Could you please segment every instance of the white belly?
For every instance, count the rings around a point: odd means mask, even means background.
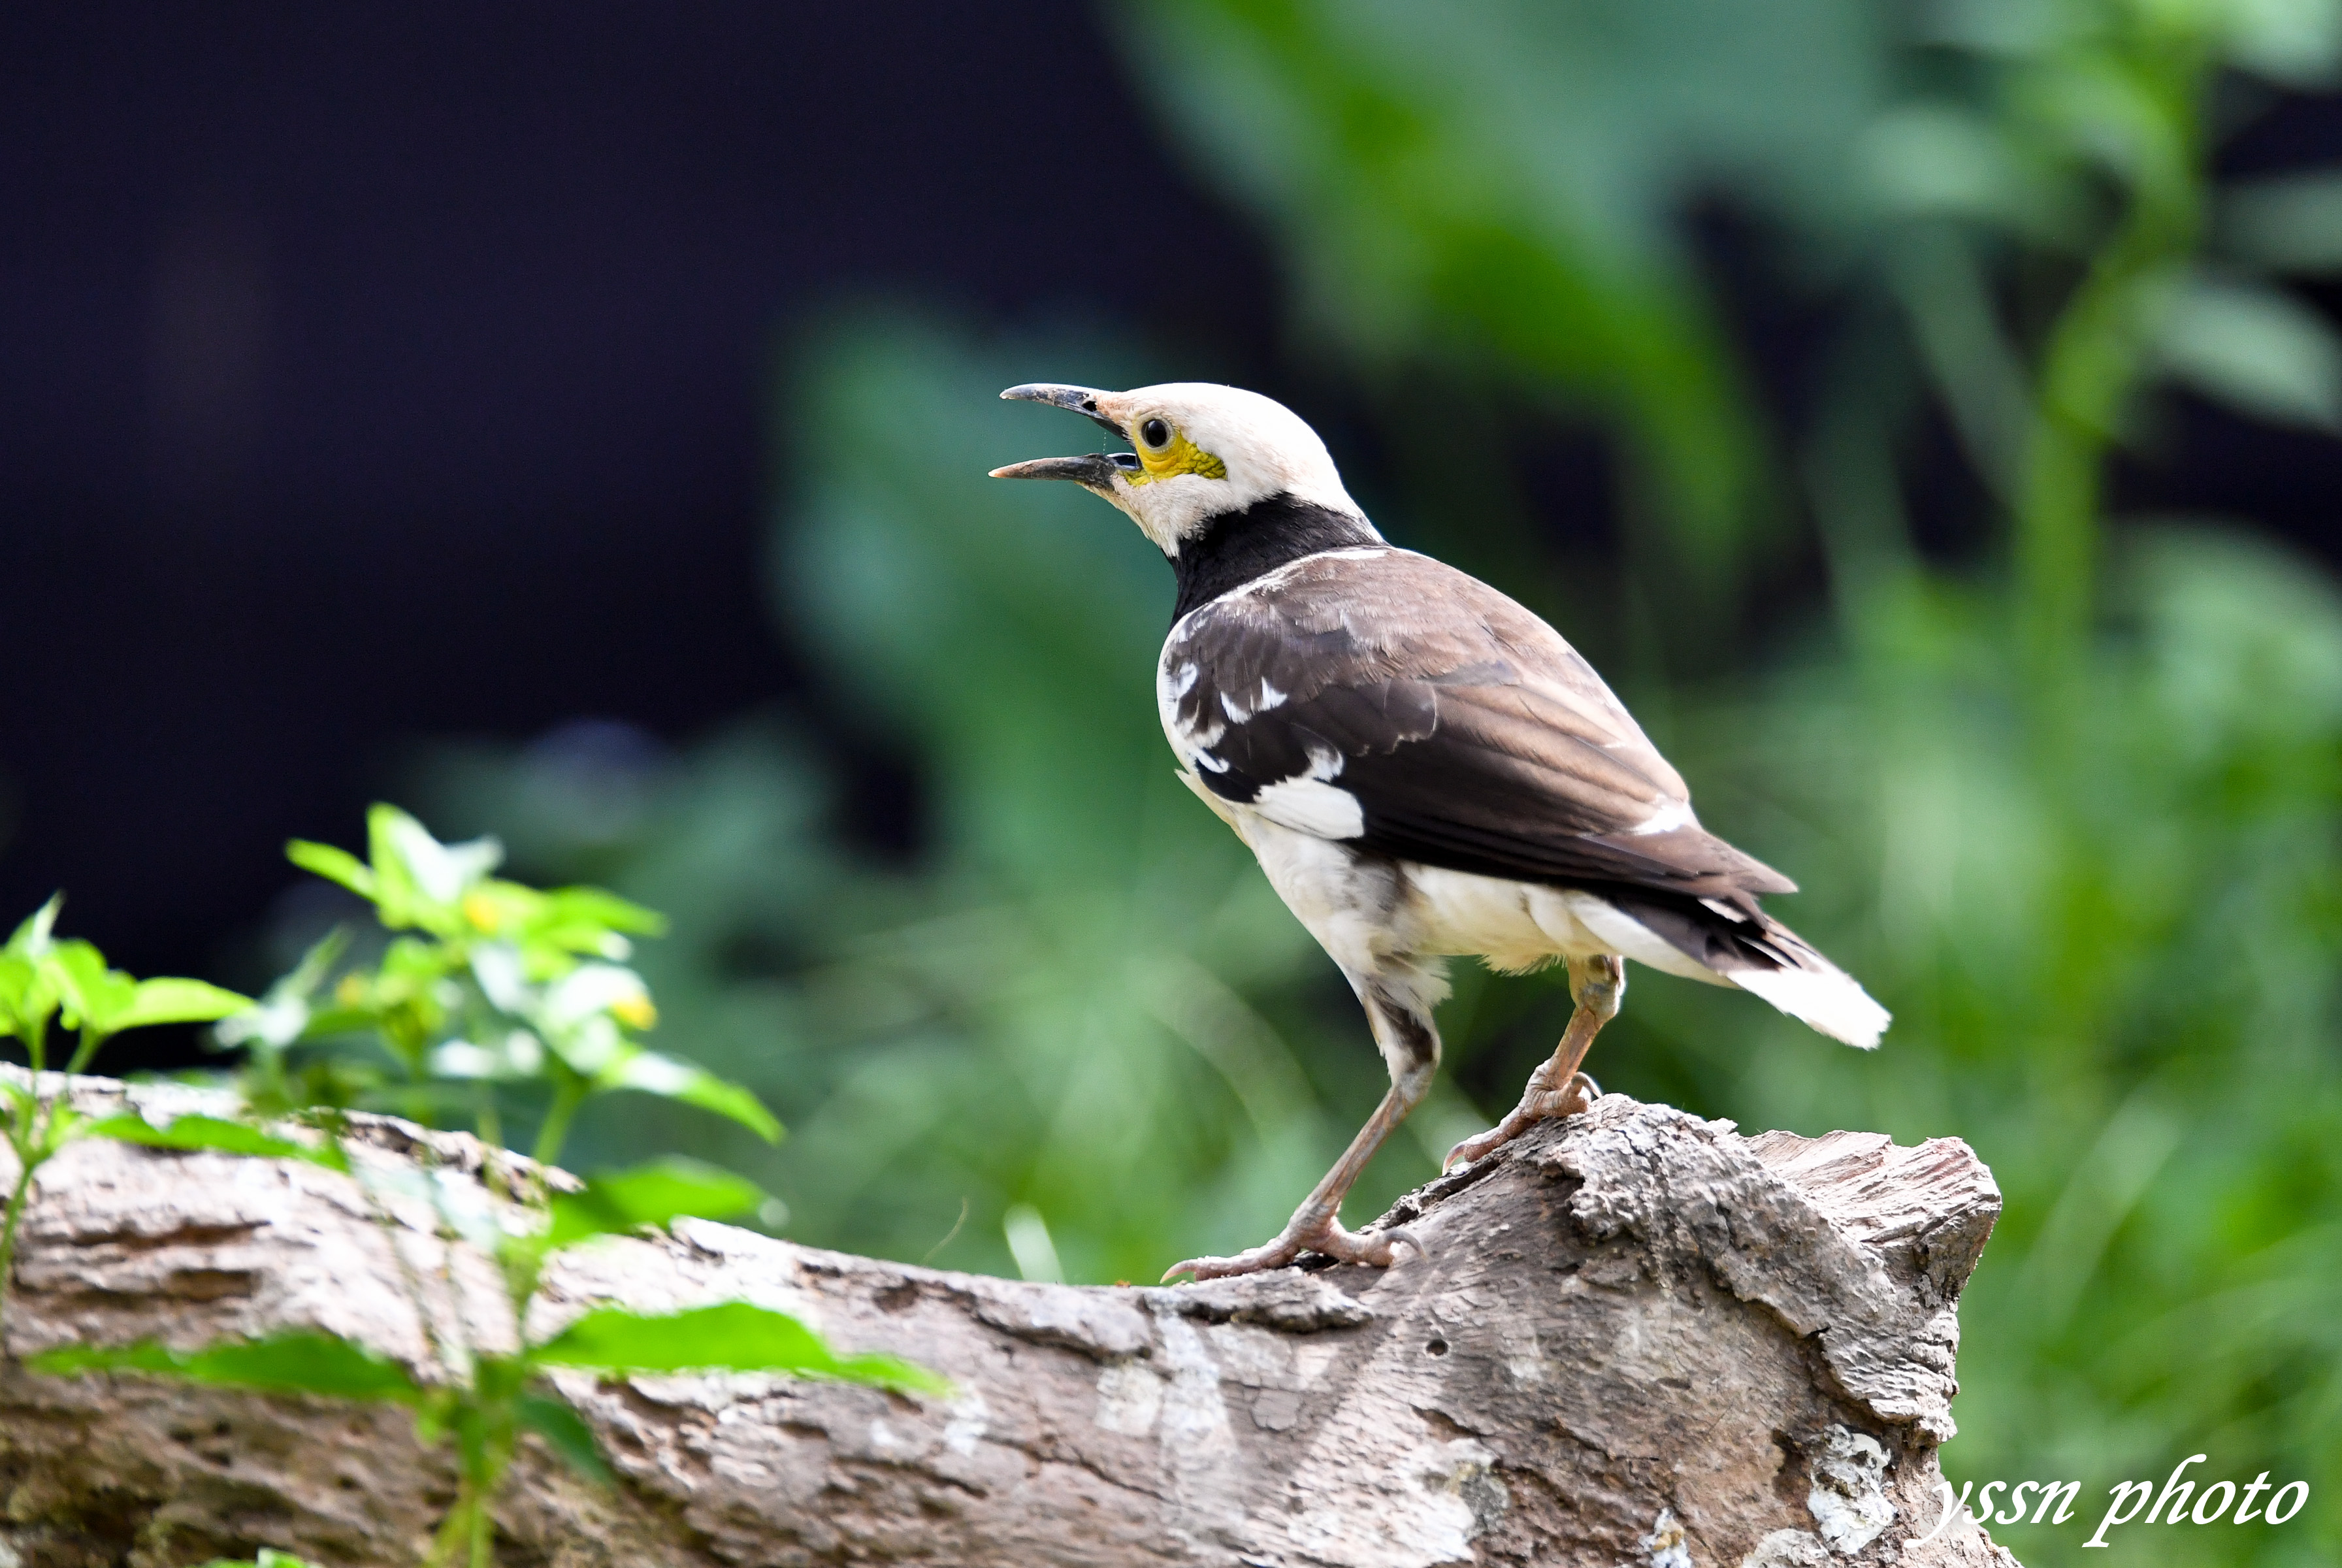
[[[1508,972],[1530,970],[1563,957],[1586,957],[1614,950],[1581,922],[1571,906],[1570,895],[1558,889],[1402,861],[1401,868],[1422,911],[1422,951],[1442,954],[1482,956],[1495,969]]]
[[[1564,959],[1615,953],[1668,974],[1714,984],[1730,984],[1593,894],[1398,861],[1360,856],[1348,846],[1272,822],[1252,807],[1220,799],[1190,773],[1182,778],[1251,847],[1275,891],[1354,982],[1366,975],[1426,967],[1416,961],[1469,954],[1505,973],[1526,972]]]
[[[1376,973],[1395,961],[1453,955],[1483,955],[1494,967],[1510,971],[1532,969],[1561,958],[1616,951],[1573,914],[1572,894],[1561,890],[1410,863],[1359,856],[1350,846],[1278,824],[1250,806],[1225,802],[1197,788],[1254,851],[1273,888],[1338,964],[1355,975]]]

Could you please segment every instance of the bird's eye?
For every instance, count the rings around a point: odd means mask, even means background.
[[[1150,448],[1160,448],[1166,444],[1170,438],[1170,431],[1166,422],[1158,417],[1150,417],[1143,422],[1139,428],[1139,436],[1142,444]]]

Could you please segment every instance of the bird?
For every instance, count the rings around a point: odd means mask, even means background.
[[[1388,1267],[1406,1235],[1343,1228],[1339,1206],[1374,1154],[1428,1091],[1442,1054],[1434,1009],[1447,994],[1446,960],[1473,955],[1504,974],[1565,965],[1574,1008],[1559,1042],[1502,1122],[1449,1151],[1445,1170],[1486,1156],[1540,1121],[1578,1114],[1601,1092],[1581,1067],[1596,1035],[1622,1005],[1626,963],[1751,993],[1823,1034],[1864,1050],[1877,1046],[1890,1017],[1859,984],[1759,906],[1796,884],[1701,826],[1686,784],[1588,663],[1532,611],[1459,569],[1387,542],[1347,493],[1326,445],[1306,421],[1267,395],[1213,383],[1170,383],[1120,392],[1037,382],[999,394],[1082,414],[1132,449],[1013,463],[991,477],[1077,483],[1125,513],[1172,566],[1176,599],[1155,674],[1158,714],[1183,783],[1250,848],[1274,890],[1338,967],[1359,1001],[1389,1075],[1389,1090],[1349,1145],[1276,1237],[1242,1253],[1183,1260],[1163,1276],[1211,1280],[1284,1267],[1311,1252],[1346,1263]]]

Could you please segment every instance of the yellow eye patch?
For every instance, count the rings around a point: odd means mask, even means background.
[[[1183,433],[1175,430],[1166,444],[1150,451],[1143,443],[1135,443],[1143,472],[1128,476],[1128,484],[1138,485],[1183,474],[1197,474],[1207,478],[1225,479],[1227,474],[1222,459],[1196,446]]]

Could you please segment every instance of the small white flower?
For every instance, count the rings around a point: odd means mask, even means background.
[[[616,964],[584,964],[552,984],[546,992],[541,1014],[545,1026],[556,1032],[624,1004],[635,1003],[648,996],[646,984],[632,970]]]
[[[391,825],[392,844],[425,895],[438,904],[452,905],[459,901],[465,892],[496,868],[504,856],[500,842],[491,836],[455,844],[443,844],[413,819],[401,817]]]
[[[434,1075],[454,1078],[480,1079],[502,1076],[504,1063],[496,1053],[465,1040],[450,1040],[438,1045],[431,1051],[430,1066]]]
[[[534,995],[526,981],[519,949],[506,943],[477,944],[472,951],[471,968],[481,989],[491,1004],[505,1013],[525,1016],[534,1002]]]

